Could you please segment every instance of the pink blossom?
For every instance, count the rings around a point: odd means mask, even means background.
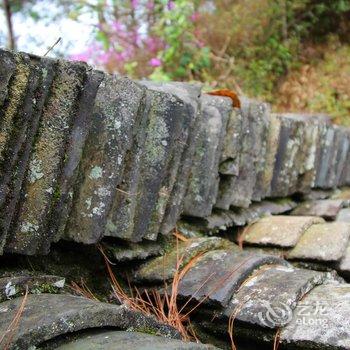
[[[200,17],[200,13],[196,12],[194,12],[190,17],[191,21],[194,22],[198,21]]]
[[[154,53],[155,53],[163,47],[163,43],[162,42],[159,38],[155,37],[147,37],[144,42],[145,42],[146,47],[149,52]]]
[[[167,6],[168,10],[173,10],[175,7],[175,2],[173,1],[168,1]]]
[[[137,0],[131,0],[131,7],[135,10],[139,3],[139,1]]]
[[[162,61],[158,58],[153,58],[149,61],[149,65],[153,67],[158,67],[162,65]]]
[[[155,4],[153,0],[151,0],[147,2],[146,6],[147,10],[152,11],[154,10],[155,6]]]
[[[83,52],[83,53],[74,54],[69,57],[70,60],[76,61],[80,61],[87,62],[89,59],[90,58],[87,52]]]
[[[112,22],[111,26],[113,30],[117,31],[115,32],[121,31],[125,28],[124,27],[122,23],[118,21],[113,21],[115,22]]]

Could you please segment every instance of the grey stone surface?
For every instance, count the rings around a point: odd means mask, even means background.
[[[12,340],[10,349],[27,349],[39,345],[43,342],[65,334],[92,328],[115,327],[125,330],[130,329],[136,330],[148,329],[154,333],[172,337],[176,337],[177,333],[173,328],[159,323],[153,318],[144,316],[141,314],[130,310],[125,307],[93,301],[85,298],[66,295],[38,294],[40,295],[28,295],[18,326]],[[13,319],[24,298],[17,298],[12,300],[4,302],[0,304],[0,333],[5,335],[5,340],[8,332],[8,327]]]
[[[219,164],[228,120],[231,109],[231,100],[223,97],[207,95],[201,96],[202,115],[202,119],[200,127],[200,132],[197,145],[188,188],[185,199],[184,210],[184,214],[189,216],[200,217],[210,215],[212,208],[215,203],[219,184]],[[225,113],[221,114],[224,109]]]
[[[339,262],[339,263],[337,266],[337,270],[341,272],[342,274],[346,274],[345,275],[348,279],[350,275],[350,243],[348,243],[348,244],[344,252],[343,251],[343,256]]]
[[[307,122],[307,126],[304,131],[304,138],[305,146],[304,144],[305,153],[305,157],[303,167],[303,172],[299,178],[297,186],[297,190],[302,193],[309,193],[314,185],[316,177],[317,165],[317,151],[319,143],[320,131],[323,125],[319,123],[314,118]]]
[[[4,50],[0,50],[0,63],[1,61],[0,70],[0,107],[2,107],[7,97],[8,89],[9,82],[15,71],[16,67],[16,65],[13,53],[9,51]]]
[[[65,237],[78,242],[95,243],[101,238],[104,232],[108,214],[118,187],[121,182],[124,165],[133,144],[133,137],[136,132],[140,122],[142,109],[142,100],[144,96],[144,89],[128,79],[106,75],[97,92],[93,114],[92,128],[86,141],[80,168],[80,174],[79,185],[73,195],[73,207],[66,228]]]
[[[256,202],[250,205],[249,208],[232,208],[229,210],[214,209],[211,215],[205,218],[195,221],[188,219],[187,224],[200,232],[209,233],[217,232],[219,230],[225,230],[232,226],[242,226],[253,223],[258,219],[267,215],[276,214],[281,214],[287,212],[296,207],[297,203],[289,198],[285,198],[281,199],[265,200],[260,202]],[[187,221],[185,217],[183,221]]]
[[[231,206],[244,207],[248,207],[251,202],[256,182],[256,175],[257,171],[262,171],[263,168],[264,158],[262,154],[266,148],[265,141],[262,136],[266,133],[267,116],[269,108],[267,104],[247,99],[242,99],[241,115],[242,121],[242,129],[240,157],[239,172],[238,176],[223,176],[220,181],[218,196],[215,206],[218,208],[227,210]]]
[[[38,134],[35,139],[35,144],[31,155],[19,210],[16,220],[16,224],[7,246],[8,251],[30,255],[43,253],[41,245],[47,240],[51,240],[48,236],[47,227],[52,201],[55,195],[57,180],[65,153],[65,148],[70,126],[75,117],[75,105],[85,75],[86,65],[69,63],[59,60],[55,77],[51,91],[42,113]]]
[[[191,350],[218,349],[211,345],[207,345],[195,343],[188,343],[173,339],[137,332],[113,331],[101,331],[90,334],[83,335],[77,339],[70,341],[69,339],[63,344],[59,345],[56,349],[61,350],[123,350],[127,349],[140,350],[161,350],[165,349],[174,350]]]
[[[169,169],[172,165],[171,160],[177,146],[176,141],[181,133],[181,125],[185,116],[183,112],[183,103],[176,97],[167,93],[147,90],[147,98],[149,102],[148,123],[143,146],[139,148],[140,152],[136,151],[136,157],[127,164],[124,183],[127,187],[120,186],[121,191],[115,199],[106,227],[106,235],[115,236],[137,242],[142,240],[145,236],[149,239],[155,240],[163,217],[166,204],[173,185],[172,177],[169,173]],[[129,201],[129,205],[118,201],[121,196],[127,201]]]
[[[323,218],[300,216],[285,216],[282,215],[278,216],[272,216],[263,218],[246,228],[245,232],[243,236],[243,240],[245,243],[276,246],[283,247],[294,247],[305,232],[309,227],[315,224],[324,222]]]
[[[260,150],[257,156],[256,168],[256,179],[252,196],[252,201],[259,201],[266,196],[266,191],[265,185],[266,177],[266,167],[270,166],[270,160],[269,156],[267,152],[273,151],[268,143],[268,136],[270,136],[270,106],[266,104],[262,105],[256,105],[252,112],[256,117],[260,118],[259,127],[260,129],[257,135],[260,142]]]
[[[50,235],[56,242],[60,239],[64,233],[66,225],[73,203],[74,186],[79,173],[79,166],[87,136],[91,128],[92,122],[92,117],[94,102],[98,88],[103,79],[103,72],[95,71],[89,71],[83,84],[78,104],[75,118],[71,128],[71,132],[67,141],[66,155],[62,172],[57,183],[58,192],[57,197],[54,202],[54,206],[52,210],[50,226]],[[48,241],[43,249],[47,252],[49,251]]]
[[[326,199],[322,200],[319,200],[303,202],[296,208],[291,212],[291,215],[308,216],[317,216],[322,217],[328,220],[334,220],[339,212],[343,207],[347,205],[346,201],[341,199]]]
[[[306,230],[296,245],[288,255],[288,258],[295,259],[319,260],[324,261],[337,261],[342,258],[343,255],[348,244],[350,233],[350,225],[342,222],[330,223],[314,224]]]
[[[136,271],[134,275],[135,280],[139,281],[156,282],[163,282],[172,279],[177,269],[181,269],[193,258],[197,258],[204,253],[210,251],[214,251],[218,249],[229,249],[232,251],[238,251],[238,247],[229,241],[218,237],[200,237],[198,238],[191,238],[184,242],[173,242],[172,246],[163,256],[157,257],[141,265]]]
[[[300,149],[303,138],[303,123],[299,120],[288,115],[283,115],[278,115],[281,121],[281,125],[278,150],[277,151],[275,165],[272,178],[270,195],[273,197],[279,197],[289,195],[292,191],[293,183],[297,180],[299,173],[298,164],[299,166],[299,157],[301,154]]]
[[[333,185],[336,186],[341,186],[343,183],[342,175],[347,166],[346,162],[350,147],[350,143],[349,132],[347,128],[343,127],[338,127],[340,128],[339,133],[339,141],[338,146],[337,155],[334,168],[334,174]]]
[[[301,348],[328,349],[346,349],[350,348],[350,326],[349,322],[350,306],[350,288],[348,284],[342,285],[330,284],[328,285],[322,285],[315,288],[300,301],[297,308],[294,313],[292,321],[285,327],[281,331],[280,338],[283,345],[288,344],[296,344]]]
[[[224,141],[220,162],[219,172],[224,175],[231,175],[238,176],[239,172],[240,152],[241,147],[242,125],[242,115],[238,108],[233,108],[231,113],[230,113],[227,125],[227,129]]]
[[[317,175],[315,185],[321,188],[328,188],[327,183],[327,176],[330,170],[330,167],[333,161],[332,157],[334,154],[334,150],[335,132],[336,128],[332,125],[328,125],[324,135],[321,141],[321,149],[320,158],[318,166]]]
[[[269,117],[268,131],[267,134],[265,162],[263,173],[260,176],[262,177],[261,182],[262,193],[262,197],[268,197],[271,192],[271,184],[273,176],[273,172],[275,164],[277,152],[278,150],[280,133],[281,123],[280,119],[274,114],[270,114]]]
[[[343,208],[345,209],[341,209],[338,213],[335,221],[340,222],[345,222],[350,224],[350,208]]]
[[[22,104],[15,112],[16,126],[12,132],[12,136],[7,146],[6,156],[3,160],[2,168],[0,176],[0,211],[1,215],[0,220],[0,254],[6,242],[6,237],[15,214],[15,209],[19,199],[22,185],[28,165],[30,152],[32,148],[33,140],[37,131],[43,106],[46,100],[49,88],[51,84],[54,72],[54,61],[42,59],[38,62],[27,62],[30,68],[30,81],[27,87],[26,95],[22,102]],[[12,93],[10,88],[10,98],[15,98]],[[16,84],[16,79],[11,83]]]
[[[230,301],[229,305],[225,310],[223,314],[229,317],[236,312],[236,319],[253,325],[257,325],[262,327],[277,328],[288,324],[291,320],[293,312],[298,302],[311,290],[317,285],[321,284],[327,276],[323,273],[303,269],[299,269],[289,266],[267,266],[258,270],[244,282],[239,290]],[[272,310],[284,310],[280,314],[270,315],[268,311]]]
[[[77,339],[71,341],[68,339],[65,343],[58,346],[57,350],[123,350],[127,349],[140,350],[161,350],[165,349],[174,350],[198,350],[203,349],[211,350],[218,349],[211,345],[207,345],[189,342],[184,342],[177,340],[138,332],[116,331],[100,331],[88,334],[82,336]]]
[[[267,255],[261,255],[244,252],[236,252],[228,250],[216,250],[205,253],[185,275],[179,283],[178,293],[179,297],[186,298],[192,298],[198,301],[206,301],[210,303],[217,304],[226,307],[233,295],[241,286],[244,281],[257,269],[264,265],[275,264],[288,265],[288,263],[276,257]]]
[[[24,294],[27,288],[29,293],[36,294],[44,292],[50,292],[52,293],[61,289],[65,286],[65,279],[64,277],[48,275],[21,274],[12,276],[0,277],[0,302],[5,300],[14,298]]]
[[[174,228],[178,220],[183,209],[183,203],[187,188],[191,168],[196,147],[202,116],[200,102],[201,86],[197,84],[177,83],[152,83],[151,85],[153,89],[158,89],[175,95],[179,98],[183,100],[185,109],[184,113],[190,118],[189,122],[189,128],[182,128],[181,138],[176,141],[180,150],[183,145],[183,151],[177,173],[177,176],[168,200],[160,230],[161,233],[166,235]]]
[[[164,253],[164,249],[160,243],[155,242],[145,241],[146,242],[138,243],[104,243],[104,247],[106,247],[112,260],[120,261],[143,260],[147,258],[159,255]]]

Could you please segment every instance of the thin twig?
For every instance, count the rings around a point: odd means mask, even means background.
[[[45,54],[44,53],[43,57],[47,56],[48,53],[59,43],[62,39],[60,36],[53,45],[49,47],[49,48]]]

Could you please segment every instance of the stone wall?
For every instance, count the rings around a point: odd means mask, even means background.
[[[1,49],[0,54],[0,253],[15,253],[28,255],[47,254],[51,243],[63,239],[90,244],[98,242],[104,236],[115,237],[129,241],[156,240],[159,234],[167,235],[173,230],[181,215],[209,222],[212,217],[230,217],[239,210],[251,207],[267,198],[277,198],[299,193],[308,193],[312,188],[327,189],[350,184],[350,129],[333,125],[325,115],[272,114],[267,104],[244,98],[240,109],[232,107],[230,98],[208,95],[201,91],[201,86],[197,84],[136,82],[124,77],[108,75],[83,64],[13,53]],[[213,228],[222,226],[219,219]]]

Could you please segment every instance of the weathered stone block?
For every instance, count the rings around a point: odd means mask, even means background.
[[[44,109],[42,115],[37,135],[36,135],[34,148],[31,154],[26,180],[23,189],[23,195],[13,231],[7,245],[7,251],[31,255],[42,253],[42,244],[49,239],[47,230],[47,226],[50,215],[52,201],[57,193],[56,185],[64,156],[69,127],[75,116],[75,106],[78,94],[85,75],[85,66],[81,64],[75,64],[59,61],[54,82]]]
[[[182,101],[170,94],[153,90],[147,90],[148,107],[148,123],[145,128],[146,132],[144,138],[140,140],[138,147],[135,154],[135,158],[130,157],[124,177],[124,184],[121,188],[121,193],[116,197],[107,224],[106,235],[115,236],[137,242],[146,236],[150,239],[156,239],[163,216],[166,204],[174,182],[173,176],[170,175],[172,165],[171,161],[177,147],[177,141],[181,133],[181,128],[184,121],[183,105]],[[124,201],[118,199],[124,195]],[[177,160],[175,168],[179,165]]]
[[[328,188],[327,183],[327,176],[329,172],[329,168],[333,161],[332,156],[334,152],[335,127],[332,125],[328,125],[325,132],[324,137],[322,134],[321,149],[320,158],[318,166],[317,175],[315,185],[317,187],[324,188]]]
[[[93,301],[86,298],[69,295],[64,295],[41,294],[37,295],[28,295],[26,303],[25,302],[20,321],[12,339],[11,346],[14,349],[27,349],[38,346],[44,342],[62,335],[89,329],[112,327],[125,330],[130,328],[137,329],[148,329],[157,334],[172,337],[177,337],[177,332],[171,327],[157,322],[154,318],[145,316],[140,313],[121,306]],[[1,303],[0,333],[4,335],[19,309],[23,298],[18,298]]]
[[[303,202],[296,208],[291,212],[291,215],[304,216],[317,216],[322,217],[329,220],[334,220],[341,209],[347,204],[346,201],[339,199],[325,199],[323,200],[319,200]]]
[[[281,121],[281,125],[278,150],[277,151],[275,164],[271,186],[271,191],[270,195],[273,197],[279,197],[289,195],[292,191],[292,184],[297,180],[299,172],[298,166],[299,160],[299,152],[303,136],[303,123],[299,120],[287,114],[288,115],[278,115]]]
[[[264,265],[275,264],[290,265],[283,260],[273,256],[252,254],[245,252],[234,252],[227,250],[216,250],[205,253],[185,275],[179,284],[178,295],[183,298],[192,298],[198,301],[206,300],[210,303],[218,304],[225,307],[227,306],[234,293],[238,291],[244,281],[257,269]]]
[[[198,217],[203,217],[210,215],[212,208],[215,203],[217,195],[219,180],[219,163],[229,115],[232,107],[232,102],[229,98],[207,95],[201,96],[202,112],[202,118],[200,128],[200,132],[190,178],[187,194],[185,198],[184,213],[186,215]],[[222,114],[222,110],[227,111]]]
[[[300,238],[311,225],[324,222],[323,218],[300,216],[272,216],[263,218],[246,228],[243,238],[244,242],[252,244],[266,245],[270,245],[284,247],[293,247],[296,245]]]
[[[296,310],[293,315],[292,321],[281,331],[280,338],[282,344],[298,344],[299,347],[304,348],[309,347],[311,343],[314,349],[345,349],[350,348],[350,327],[349,323],[350,305],[350,287],[346,284],[344,285],[330,284],[316,287],[300,301]]]
[[[227,125],[227,129],[223,145],[222,154],[221,153],[219,172],[224,175],[231,175],[238,176],[239,172],[240,152],[241,147],[242,125],[242,114],[238,108],[233,108],[231,114],[230,112]]]
[[[160,336],[132,331],[108,330],[102,330],[98,332],[93,332],[83,335],[77,339],[69,340],[63,344],[62,343],[55,348],[59,350],[108,350],[106,349],[121,350],[129,349],[138,350],[165,350],[163,349],[172,350],[220,350],[214,346],[191,342],[187,342]]]
[[[63,168],[57,183],[57,197],[54,202],[54,206],[52,210],[51,219],[49,227],[50,235],[56,242],[60,239],[64,233],[66,225],[73,203],[74,186],[79,173],[79,166],[87,136],[92,126],[92,117],[94,102],[98,88],[103,79],[103,73],[98,71],[91,71],[88,72],[79,95],[79,101],[77,105],[76,115],[72,124],[70,133],[68,137]],[[42,247],[45,251],[49,251],[49,246]]]
[[[337,261],[342,258],[343,255],[348,244],[350,233],[350,226],[346,223],[336,222],[334,223],[326,223],[313,225],[306,230],[294,248],[288,253],[288,258],[293,259],[319,260],[324,261]]]
[[[66,228],[65,237],[78,242],[91,243],[97,242],[104,233],[108,215],[118,186],[121,182],[126,159],[132,148],[134,136],[137,132],[142,114],[142,108],[145,89],[128,79],[106,75],[97,92],[93,113],[92,128],[86,141],[80,167],[80,177],[73,195],[73,207]]]
[[[23,99],[18,101],[17,106],[15,101],[8,101],[8,108],[4,108],[3,113],[7,113],[12,105],[13,121],[12,129],[7,131],[7,140],[4,151],[4,156],[1,163],[0,178],[0,233],[0,255],[5,244],[7,234],[12,221],[19,196],[25,172],[28,165],[30,151],[32,146],[32,142],[37,129],[43,105],[47,95],[47,91],[51,83],[53,74],[52,64],[47,60],[42,60],[38,62],[35,60],[30,61],[28,57],[19,55],[17,58],[18,65],[17,69],[29,69],[28,82],[25,88]],[[10,87],[9,99],[17,98],[18,96],[12,91],[16,86]],[[13,84],[17,83],[14,78]],[[18,81],[17,84],[21,85]]]
[[[16,66],[14,55],[12,52],[4,50],[0,50],[0,108],[2,108],[4,103],[7,98],[8,91],[9,85],[10,80],[15,72]]]
[[[219,249],[229,249],[232,251],[238,251],[238,247],[227,240],[217,237],[205,237],[203,238],[193,238],[183,242],[177,242],[162,256],[149,261],[142,265],[135,273],[134,278],[139,281],[156,282],[163,282],[172,279],[177,269],[181,269],[192,259],[201,255],[206,252]]]
[[[222,176],[220,180],[220,184],[218,196],[215,206],[218,208],[227,210],[231,206],[244,207],[248,207],[251,202],[256,182],[256,175],[258,163],[261,171],[262,166],[261,159],[264,148],[262,144],[264,141],[262,135],[266,130],[268,107],[266,104],[246,99],[242,99],[241,115],[242,123],[242,128],[239,171],[239,176]]]
[[[275,328],[284,326],[292,320],[293,310],[297,307],[297,303],[311,290],[317,285],[321,284],[325,280],[326,274],[314,271],[294,268],[290,266],[280,266],[272,267],[268,266],[262,268],[254,273],[243,283],[238,292],[234,295],[227,308],[225,309],[224,314],[228,319],[232,314],[236,313],[236,320],[248,323],[250,326],[257,325],[262,327]],[[283,312],[271,315],[268,310],[281,310],[282,308]]]

